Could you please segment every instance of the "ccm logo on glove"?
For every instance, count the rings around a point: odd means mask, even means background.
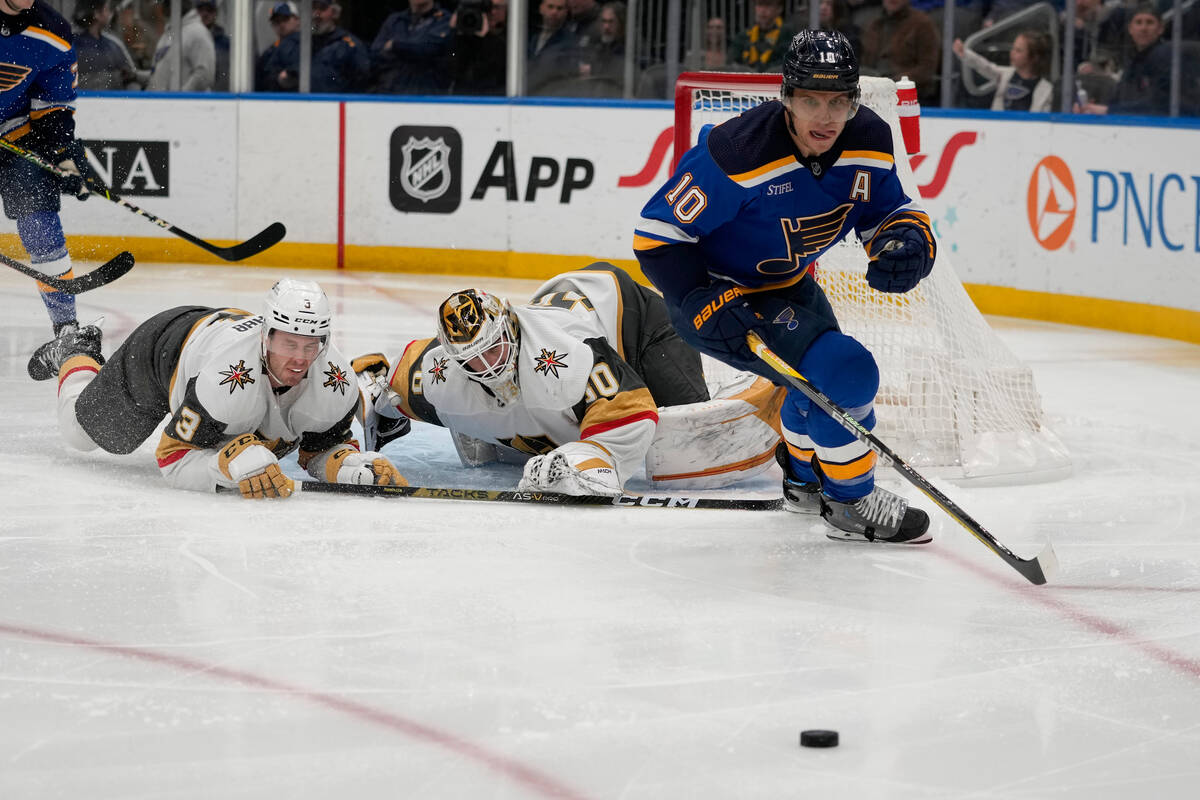
[[[693,318],[693,325],[698,332],[703,326],[714,314],[728,303],[743,295],[744,291],[739,287],[732,287],[710,300]]]
[[[294,482],[283,474],[273,453],[253,434],[243,434],[226,445],[218,455],[218,465],[221,472],[230,480],[236,482],[243,497],[256,499],[266,497],[289,497],[294,491]]]

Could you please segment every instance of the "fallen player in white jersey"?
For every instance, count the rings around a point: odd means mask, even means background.
[[[116,455],[132,453],[169,417],[155,452],[161,472],[171,487],[201,491],[237,488],[244,497],[289,497],[295,483],[280,470],[278,459],[299,447],[299,465],[317,480],[333,483],[407,485],[392,463],[377,452],[360,452],[350,425],[361,398],[350,364],[331,343],[331,313],[327,297],[316,282],[285,279],[277,282],[267,296],[264,316],[240,310],[185,306],[165,310],[139,326],[105,363],[100,351],[101,331],[92,324],[63,339],[50,355],[59,375],[58,415],[61,438],[81,452],[101,448]]]
[[[454,292],[439,307],[437,338],[412,341],[390,367],[381,354],[359,357],[354,363],[375,402],[364,421],[368,447],[392,440],[388,432],[404,416],[449,428],[464,467],[499,460],[525,464],[520,489],[619,496],[626,481],[645,463],[647,476],[658,486],[694,489],[724,486],[769,468],[778,438],[778,414],[784,391],[753,375],[736,375],[724,396],[712,400],[703,375],[700,355],[673,333],[662,298],[610,264],[599,263],[554,277],[537,289],[530,304],[515,306],[475,288]]]

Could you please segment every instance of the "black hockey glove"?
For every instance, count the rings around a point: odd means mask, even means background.
[[[63,148],[54,154],[51,159],[64,174],[58,177],[58,182],[62,193],[73,195],[80,201],[86,201],[90,193],[78,163],[83,160],[82,147],[76,143]]]
[[[900,223],[888,228],[877,235],[871,243],[870,260],[867,270],[867,280],[869,285],[878,291],[892,293],[901,293],[909,291],[931,272],[936,255],[936,245],[931,235],[922,228],[910,223]]]
[[[750,306],[741,289],[726,281],[717,281],[707,286],[697,288],[684,295],[679,307],[679,323],[677,327],[683,339],[698,349],[724,361],[730,361],[737,365],[757,362],[746,342],[747,333],[758,328],[762,321]]]

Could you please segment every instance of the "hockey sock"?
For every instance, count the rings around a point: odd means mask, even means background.
[[[65,239],[58,214],[51,211],[39,211],[20,217],[17,221],[18,232],[32,263],[37,264],[41,270],[50,275],[72,278],[72,263],[65,244]],[[76,308],[74,295],[56,291],[39,283],[40,292],[56,334],[66,324],[76,322]]]
[[[879,385],[879,372],[873,356],[856,340],[839,332],[829,331],[816,339],[802,358],[799,369],[815,386],[869,430],[875,427],[874,401]],[[874,486],[874,454],[839,422],[815,406],[810,406],[807,418],[807,433],[814,444],[822,475],[822,491],[833,499],[844,501],[857,499],[870,493]],[[789,389],[789,399],[793,392],[799,394],[798,390]]]

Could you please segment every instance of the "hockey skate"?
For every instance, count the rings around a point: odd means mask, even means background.
[[[876,542],[903,544],[924,544],[932,541],[932,536],[928,533],[929,517],[923,510],[911,508],[903,497],[877,486],[870,495],[851,502],[838,501],[826,496],[822,497],[821,515],[834,530],[827,532],[828,538],[839,541]]]
[[[60,366],[69,358],[75,355],[85,355],[94,359],[100,364],[105,363],[101,351],[101,342],[102,334],[100,326],[104,318],[100,318],[95,323],[81,327],[76,322],[66,323],[57,330],[55,337],[38,348],[28,362],[28,373],[32,379],[38,381],[47,380],[57,375]]]
[[[805,482],[795,477],[791,469],[790,458],[786,443],[782,440],[776,445],[775,455],[776,459],[783,471],[784,475],[782,487],[783,493],[784,509],[795,513],[810,514],[818,514],[822,512],[822,505],[820,484],[816,482]]]

